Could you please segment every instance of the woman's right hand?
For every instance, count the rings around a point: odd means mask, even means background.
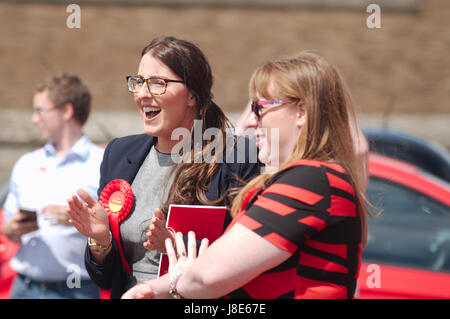
[[[74,194],[71,199],[66,200],[69,206],[70,223],[82,234],[93,239],[98,243],[108,245],[110,241],[109,219],[107,214],[101,203],[92,198],[87,192],[82,189],[78,189],[76,194],[87,204],[85,204]]]

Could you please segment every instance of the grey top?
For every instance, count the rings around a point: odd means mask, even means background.
[[[135,209],[120,225],[120,232],[123,244],[125,258],[129,261],[133,275],[128,280],[126,286],[127,290],[137,283],[157,278],[160,256],[160,252],[147,250],[143,247],[143,243],[147,240],[146,233],[150,224],[150,221],[154,214],[154,209],[160,207],[167,197],[167,193],[173,180],[167,176],[171,170],[172,160],[171,155],[161,153],[153,146],[140,168],[131,186],[135,197]]]

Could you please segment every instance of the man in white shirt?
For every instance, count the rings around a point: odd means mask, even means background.
[[[11,267],[19,273],[13,283],[11,298],[99,298],[99,289],[89,278],[84,265],[84,253],[87,239],[70,224],[65,201],[79,188],[86,189],[95,199],[100,176],[99,171],[103,150],[91,142],[82,130],[90,111],[90,92],[77,75],[63,74],[46,79],[39,84],[33,99],[33,110],[32,121],[38,128],[42,137],[47,143],[44,147],[24,155],[16,162],[11,175],[10,190],[4,206],[5,222],[1,231],[10,239],[22,243],[16,255],[11,261]],[[36,218],[20,210],[37,211]]]

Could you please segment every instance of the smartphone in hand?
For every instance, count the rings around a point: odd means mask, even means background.
[[[27,216],[19,221],[21,222],[27,222],[36,221],[37,219],[37,212],[33,210],[25,209],[21,208],[20,211],[21,213],[26,215]]]

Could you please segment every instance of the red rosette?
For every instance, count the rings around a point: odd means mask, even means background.
[[[130,212],[133,204],[134,197],[131,185],[126,181],[122,179],[114,179],[107,184],[102,191],[99,201],[109,215],[113,214],[117,214],[118,220],[120,222],[126,218]]]

